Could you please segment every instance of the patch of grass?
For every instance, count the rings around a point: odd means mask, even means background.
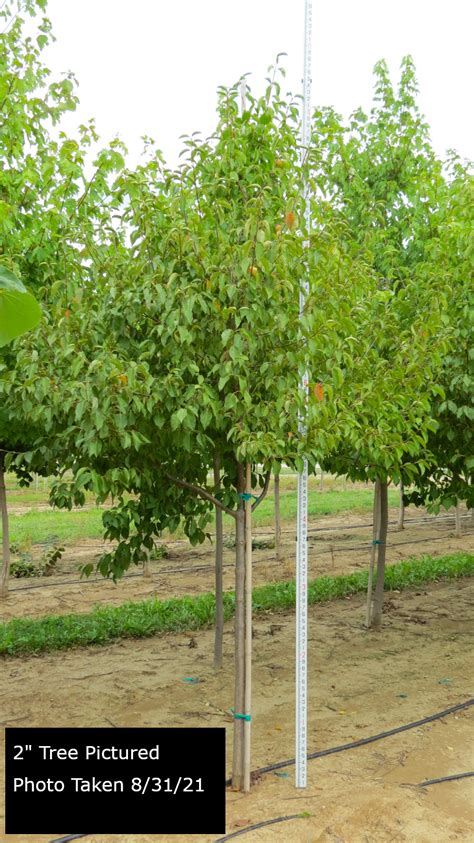
[[[308,497],[308,515],[315,517],[323,515],[330,515],[348,511],[363,512],[372,512],[373,504],[373,491],[370,487],[365,489],[349,488],[344,491],[334,490],[320,492],[316,489],[311,490]],[[253,524],[263,526],[273,524],[274,518],[274,504],[273,495],[269,495],[262,502],[253,514],[252,519]],[[280,493],[280,511],[282,521],[296,518],[297,510],[297,496],[295,491],[291,491]],[[399,491],[395,489],[389,489],[389,506],[397,506],[399,501]],[[228,518],[229,526],[232,522]]]
[[[73,542],[86,538],[101,538],[103,534],[102,521],[103,510],[98,508],[84,510],[78,509],[70,512],[58,510],[30,510],[23,514],[10,516],[10,541],[22,548],[28,547],[33,544]]]
[[[7,495],[8,505],[12,507],[21,506],[32,506],[40,504],[48,504],[48,494],[41,491],[37,491],[33,488],[29,488],[27,489],[7,490]]]
[[[72,542],[84,539],[101,539],[103,535],[102,520],[103,509],[98,507],[88,509],[60,510],[38,510],[32,509],[24,513],[10,516],[10,541],[23,548],[53,540],[57,542]],[[353,487],[343,491],[333,490],[321,492],[314,488],[310,493],[308,511],[310,518],[350,511],[361,512],[371,512],[373,505],[373,490],[369,488],[359,488]],[[274,504],[273,495],[269,494],[254,512],[252,520],[255,526],[268,526],[274,523]],[[297,496],[294,490],[282,492],[280,496],[281,521],[288,521],[296,518],[297,506]],[[389,506],[398,506],[398,490],[389,490]],[[225,530],[232,532],[234,528],[234,520],[224,515]],[[175,538],[184,536],[180,527],[174,535]],[[213,517],[211,512],[211,526]]]
[[[103,645],[120,638],[148,637],[165,632],[176,632],[207,627],[213,623],[215,608],[214,594],[209,593],[198,596],[178,598],[162,601],[155,599],[128,603],[115,607],[109,606],[97,608],[90,613],[52,616],[36,619],[15,619],[0,626],[0,653],[10,655],[42,652],[95,644]],[[386,569],[386,590],[404,589],[434,581],[474,575],[474,554],[459,553],[437,558],[424,556],[395,564]],[[365,591],[367,586],[367,571],[332,577],[326,576],[315,579],[309,584],[309,602],[313,604],[343,597]],[[295,582],[276,582],[253,590],[253,611],[257,614],[291,610],[295,605]],[[224,616],[227,621],[233,616],[235,608],[235,594],[228,591],[224,596]]]

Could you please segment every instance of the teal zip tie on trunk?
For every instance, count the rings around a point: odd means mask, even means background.
[[[247,501],[253,498],[256,500],[257,500],[257,496],[250,493],[239,493],[238,496],[240,498],[244,501]]]
[[[247,714],[235,713],[233,707],[228,710],[231,712],[234,719],[241,719],[250,722],[252,718],[250,714]]]

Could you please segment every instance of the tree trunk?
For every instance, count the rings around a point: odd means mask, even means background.
[[[236,514],[236,558],[235,581],[235,619],[234,623],[235,635],[235,675],[234,708],[233,758],[232,777],[232,787],[237,790],[242,790],[243,786],[244,721],[242,717],[244,713],[245,699],[245,664],[244,660],[245,640],[245,513],[242,500],[240,498]],[[237,491],[239,495],[244,493],[245,483],[242,465],[238,464]]]
[[[224,616],[223,605],[223,512],[219,507],[215,507],[215,529],[216,533],[215,542],[215,600],[216,604],[215,617],[214,660],[214,668],[218,670],[222,668],[223,642]],[[216,495],[220,487],[220,464],[219,455],[216,453],[214,457],[214,494]]]
[[[143,562],[143,574],[144,578],[148,579],[152,579],[152,575],[150,567],[150,551],[146,548],[145,547],[146,558]]]
[[[373,576],[376,549],[379,538],[380,530],[380,482],[377,478],[374,489],[373,518],[372,545],[371,548],[368,581],[366,613],[366,627],[370,628],[371,624],[372,602]]]
[[[384,589],[385,561],[386,561],[386,544],[388,525],[388,485],[386,479],[380,482],[380,514],[378,544],[376,546],[378,551],[377,556],[377,568],[376,583],[371,626],[376,629],[380,628],[382,620]]]
[[[320,490],[322,493],[324,486],[324,473],[322,469],[321,468],[320,481]]]
[[[397,530],[400,531],[404,529],[405,506],[403,501],[404,487],[403,481],[400,481],[400,491],[399,512],[397,526]]]
[[[281,529],[280,506],[280,476],[275,474],[274,479],[274,502],[275,524],[275,555],[277,563],[281,561]]]
[[[251,766],[251,695],[252,673],[252,525],[251,521],[252,509],[252,501],[249,496],[245,502],[245,658],[245,664],[244,668],[245,674],[245,688],[244,711],[245,715],[244,726],[244,745],[243,786],[244,792],[250,792]],[[246,494],[251,496],[251,464],[246,463]]]
[[[457,500],[455,510],[455,534],[457,538],[462,538],[461,517],[461,513],[460,504]]]
[[[6,597],[8,593],[8,587],[10,567],[9,523],[6,496],[5,479],[3,457],[4,456],[0,455],[0,505],[3,535],[2,542],[2,558],[3,556],[0,584],[0,598]]]

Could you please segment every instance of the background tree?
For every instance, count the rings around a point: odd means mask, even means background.
[[[435,356],[428,366],[424,356],[441,347],[437,338],[441,314],[431,315],[434,295],[442,299],[449,287],[450,279],[445,260],[439,264],[432,245],[439,242],[439,233],[433,229],[433,216],[438,210],[446,188],[441,166],[432,149],[427,125],[423,121],[416,103],[417,88],[412,60],[408,56],[402,63],[400,83],[397,91],[392,86],[385,61],[376,64],[374,106],[368,116],[359,108],[346,126],[331,108],[316,112],[314,130],[321,140],[314,161],[319,187],[346,220],[352,236],[372,266],[378,280],[379,297],[391,313],[383,318],[387,329],[378,346],[378,354],[394,367],[392,374],[398,380],[393,386],[397,394],[386,447],[381,450],[378,440],[383,433],[384,420],[372,419],[361,406],[361,443],[353,452],[344,445],[341,452],[325,463],[326,468],[359,479],[376,481],[374,512],[379,513],[377,533],[373,538],[377,551],[377,579],[371,624],[380,626],[382,613],[387,525],[387,485],[389,478],[409,482],[426,474],[429,456],[426,452],[429,431],[434,431],[432,398],[442,394],[436,364],[441,359]],[[365,425],[375,429],[376,436],[365,436]],[[449,317],[444,313],[445,334]]]
[[[474,391],[474,351],[472,345],[474,326],[474,292],[472,284],[473,181],[467,165],[463,164],[453,155],[450,161],[444,194],[437,213],[433,213],[432,228],[436,234],[430,243],[431,259],[448,275],[450,288],[449,319],[451,338],[449,349],[443,358],[441,371],[438,378],[442,391],[433,402],[432,413],[437,427],[430,432],[427,443],[428,469],[415,479],[414,488],[405,495],[406,502],[427,506],[436,511],[442,506],[448,508],[463,501],[471,510],[474,506],[474,433],[472,423],[474,419],[473,399]]]
[[[5,25],[0,38],[0,129],[2,141],[0,148],[0,271],[3,276],[13,273],[33,292],[44,314],[54,302],[56,318],[63,324],[79,301],[82,288],[90,281],[90,265],[105,264],[115,236],[107,205],[109,173],[123,164],[119,142],[96,155],[92,176],[87,176],[87,158],[97,138],[93,125],[79,127],[78,138],[69,138],[58,128],[63,115],[76,107],[75,80],[70,75],[60,81],[52,81],[40,55],[52,38],[49,20],[38,17],[27,27],[22,14],[35,16],[47,7],[43,0],[33,0],[23,4],[3,3],[0,18]],[[52,412],[38,413],[36,423],[26,417],[30,408],[28,398],[12,406],[5,387],[0,412],[0,452],[5,467],[15,472],[22,483],[31,482],[32,473],[51,474],[59,469],[58,455],[47,444],[52,432]],[[30,376],[39,378],[36,402],[42,402],[46,393],[57,386],[55,373],[47,368],[33,349]],[[21,340],[0,350],[0,377],[10,371],[14,380]],[[8,586],[9,550],[4,531],[4,554],[0,595],[5,596]],[[41,448],[31,446],[42,434]],[[38,330],[44,330],[49,320],[45,320]],[[12,451],[18,453],[18,460],[11,458]]]

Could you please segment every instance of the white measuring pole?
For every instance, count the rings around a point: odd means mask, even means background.
[[[251,703],[252,663],[252,528],[251,523],[252,507],[250,496],[245,502],[245,634],[244,657],[244,712],[245,716],[244,727],[243,772],[243,792],[249,792],[251,784]],[[241,114],[246,110],[247,89],[246,80],[242,80],[240,84]],[[245,492],[251,496],[251,464],[246,462],[246,473]]]
[[[297,538],[296,555],[296,787],[305,788],[307,784],[307,665],[308,643],[308,611],[307,607],[308,561],[307,533],[308,527],[308,464],[305,458],[302,471],[298,476]],[[305,0],[304,59],[301,163],[303,163],[310,141],[311,58],[312,18],[312,0]],[[299,300],[300,320],[303,315],[306,300],[309,290],[309,282],[307,278],[301,285]],[[309,190],[307,185],[305,191],[306,206],[305,213],[305,224],[308,234],[311,220],[309,202]],[[308,372],[304,372],[301,386],[307,398],[308,392]],[[304,435],[306,431],[306,421],[303,414],[299,420],[299,434]]]

